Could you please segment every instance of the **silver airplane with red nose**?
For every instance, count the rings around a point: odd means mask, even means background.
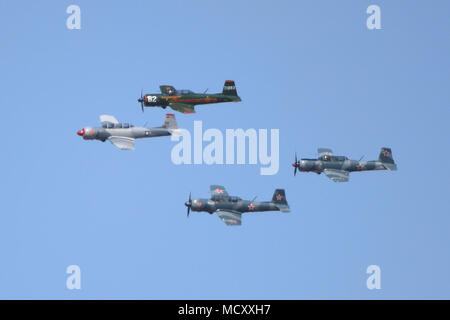
[[[302,159],[298,161],[295,154],[295,161],[292,165],[294,168],[294,177],[298,169],[301,172],[314,172],[318,174],[323,173],[329,178],[335,182],[347,182],[349,179],[349,173],[353,172],[373,170],[397,170],[397,166],[394,162],[391,149],[385,147],[381,149],[378,160],[369,161],[353,160],[349,159],[344,156],[335,156],[330,148],[318,148],[318,159]]]
[[[111,142],[115,146],[123,150],[134,150],[135,148],[134,143],[135,139],[165,136],[169,136],[178,132],[178,126],[174,114],[166,114],[163,125],[159,127],[150,128],[144,127],[136,127],[128,123],[120,123],[114,116],[108,115],[101,115],[100,117],[101,127],[85,127],[77,132],[77,134],[87,140],[99,140],[103,142],[107,140]]]

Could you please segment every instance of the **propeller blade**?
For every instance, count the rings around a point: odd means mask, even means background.
[[[187,206],[187,216],[188,218],[190,214],[191,204],[192,204],[191,197],[191,193],[190,191],[189,198],[189,199],[186,206]]]
[[[297,155],[295,152],[295,161],[293,165],[294,167],[294,176],[296,176],[298,165]]]
[[[144,100],[143,95],[143,91],[141,88],[141,97],[140,95],[141,109],[143,113],[144,111]]]

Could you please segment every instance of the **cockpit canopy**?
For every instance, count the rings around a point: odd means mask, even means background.
[[[347,160],[348,158],[344,156],[343,156],[325,155],[319,158],[319,159],[323,161],[340,162]]]
[[[134,127],[134,126],[128,123],[114,123],[106,122],[108,123],[103,123],[102,126],[104,128],[112,129],[113,128],[130,128]]]
[[[230,198],[229,198],[231,202],[237,202],[242,200],[242,199],[236,196],[230,196]]]
[[[211,200],[220,202],[224,201],[237,202],[242,200],[242,199],[236,196],[229,196],[217,195],[218,194],[211,196]]]
[[[179,95],[193,94],[194,92],[190,90],[184,89],[180,90],[176,90],[176,94]]]

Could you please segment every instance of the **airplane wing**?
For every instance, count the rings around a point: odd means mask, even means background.
[[[237,226],[241,225],[241,213],[236,211],[228,210],[220,210],[220,209],[216,211],[216,212],[218,216],[226,225],[231,226]]]
[[[102,124],[107,123],[117,124],[119,123],[117,119],[114,116],[110,115],[100,115],[100,121]]]
[[[116,136],[112,136],[107,139],[113,144],[113,145],[123,150],[133,150],[135,149],[134,142],[135,139],[127,137]]]
[[[228,196],[228,192],[226,191],[225,187],[224,187],[220,185],[211,185],[210,187],[211,195],[212,199],[213,197],[222,196]]]
[[[332,169],[324,169],[324,171],[323,171],[326,176],[335,182],[345,182],[349,181],[349,173],[348,171]]]
[[[195,110],[193,105],[182,103],[174,102],[170,102],[169,105],[173,110],[184,113],[195,113]]]
[[[329,156],[333,155],[333,151],[331,149],[327,148],[318,148],[317,153],[318,151],[318,157],[321,158],[321,157],[327,155],[331,155]]]

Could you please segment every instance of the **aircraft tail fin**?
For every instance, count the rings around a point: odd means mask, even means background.
[[[163,127],[169,129],[178,129],[177,120],[176,122],[175,115],[171,113],[167,113],[165,118],[164,120]]]
[[[382,147],[379,156],[378,161],[382,162],[386,169],[391,170],[397,170],[397,166],[394,161],[392,154],[392,152],[390,148]]]
[[[226,80],[224,85],[222,94],[232,96],[237,96],[237,92],[235,84],[236,83],[232,80]]]
[[[275,204],[281,212],[289,212],[290,210],[290,208],[288,204],[286,199],[285,190],[283,189],[276,189],[274,192],[271,202]]]

